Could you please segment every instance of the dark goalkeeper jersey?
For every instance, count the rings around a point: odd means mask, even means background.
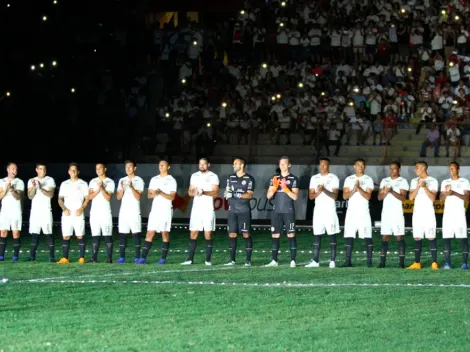
[[[279,187],[274,195],[274,206],[273,211],[276,213],[295,213],[294,200],[289,197],[284,191],[280,185]],[[278,174],[273,177],[277,177],[281,183],[284,178],[286,181],[286,186],[291,190],[299,187],[299,182],[297,177],[291,174],[284,176]],[[270,181],[270,186],[273,186],[272,177]]]
[[[254,178],[250,175],[245,173],[243,176],[239,177],[235,174],[230,175],[227,180],[226,190],[228,190],[232,193],[232,197],[228,199],[229,211],[237,213],[245,213],[251,211],[250,204],[250,200],[246,199],[238,198],[235,194],[242,194],[246,193],[250,191],[254,192],[255,186],[255,182]]]

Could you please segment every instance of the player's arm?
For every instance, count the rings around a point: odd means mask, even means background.
[[[420,186],[416,186],[416,188],[410,191],[409,195],[409,199],[412,200],[414,200],[416,197],[418,193]]]
[[[17,200],[19,200],[21,197],[23,193],[23,191],[14,189],[10,189],[12,196]]]
[[[148,199],[152,199],[156,197],[157,195],[158,190],[154,189],[150,189],[149,187],[147,194]]]
[[[117,188],[116,194],[116,198],[117,200],[121,200],[124,194],[124,187],[123,182],[121,179],[119,182],[118,190]]]
[[[38,189],[40,190],[39,191],[45,195],[45,196],[49,198],[53,198],[55,191],[55,187],[52,187],[47,190],[42,187]],[[28,193],[29,195],[29,191],[28,189]],[[31,197],[30,199],[32,199]],[[36,191],[35,192],[36,194]]]
[[[358,187],[357,190],[363,198],[364,197],[366,200],[370,200],[371,198],[372,193],[373,189],[369,188],[368,188],[365,190],[364,190],[360,187]]]
[[[464,194],[461,194],[452,190],[451,190],[448,195],[456,196],[464,201],[468,201],[469,199],[470,191],[464,191]]]
[[[101,192],[106,201],[110,202],[113,194],[114,192],[114,184],[108,191],[104,185],[102,185],[99,192]]]
[[[385,198],[388,193],[387,188],[388,187],[384,187],[380,189],[378,195],[378,200],[381,201]]]
[[[165,193],[159,190],[156,191],[156,197],[157,195],[161,196],[166,199],[172,201],[175,199],[176,193],[176,192]]]
[[[188,190],[188,195],[191,197],[195,197],[196,195],[196,188],[197,188],[196,186],[191,184]]]
[[[240,193],[240,197],[238,198],[248,200],[252,199],[252,198],[254,194],[254,192],[252,191],[248,191],[244,193]]]
[[[322,192],[326,195],[334,200],[337,200],[339,191],[337,188],[333,188],[332,191],[328,191],[328,190],[322,187]]]
[[[69,211],[68,210],[65,205],[64,201],[64,197],[63,196],[59,196],[58,201],[58,203],[63,212]]]
[[[139,190],[135,189],[133,183],[131,182],[129,186],[132,192],[132,193],[136,200],[140,201],[141,197],[143,192]]]
[[[404,189],[400,189],[400,193],[393,191],[393,189],[391,189],[389,193],[394,196],[394,197],[402,202],[406,200],[408,191]]]
[[[440,201],[444,202],[447,197],[447,196],[451,195],[451,192],[450,188],[449,191],[446,191],[446,189],[443,185],[443,187],[441,187],[440,198],[439,196]]]
[[[210,191],[203,191],[202,194],[203,195],[214,197],[218,195],[219,191],[219,185],[217,184],[213,184],[212,186],[212,190]]]
[[[426,185],[422,186],[422,187],[426,194],[432,202],[436,200],[437,192],[436,190],[431,191]]]
[[[299,189],[297,188],[293,188],[291,191],[290,189],[284,190],[285,194],[293,200],[295,200],[294,201],[298,199]]]
[[[343,187],[343,199],[346,200],[350,199],[355,192],[354,187],[351,191],[349,188],[350,187]]]
[[[274,176],[270,182],[270,185],[268,189],[267,195],[267,199],[272,199],[277,191],[279,187],[280,183],[279,178],[276,176]]]
[[[33,199],[36,194],[36,187],[35,187],[31,185],[31,187],[28,187],[27,194],[28,198],[31,200]],[[32,182],[31,183],[32,185]]]

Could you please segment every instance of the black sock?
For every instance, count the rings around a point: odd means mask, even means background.
[[[272,260],[276,262],[278,261],[278,254],[280,246],[280,238],[272,238]]]
[[[447,238],[445,239],[444,240],[444,249],[445,263],[450,265],[451,263],[451,248],[450,250],[451,244],[451,239]]]
[[[1,237],[0,240],[0,256],[4,257],[5,253],[6,246],[7,242],[7,238],[5,237]]]
[[[65,240],[64,238],[62,246],[63,256],[64,258],[69,259],[70,241],[71,240]]]
[[[468,238],[463,238],[465,239],[461,239],[462,257],[463,264],[468,264],[468,255],[469,251]]]
[[[381,243],[380,261],[381,264],[384,265],[386,264],[386,259],[389,246],[389,242],[383,240]]]
[[[415,261],[416,263],[420,263],[421,254],[422,250],[422,240],[416,240],[415,243]]]
[[[98,258],[98,254],[100,245],[100,237],[98,236],[94,236],[96,237],[92,237],[92,257],[96,262]]]
[[[229,248],[230,260],[234,262],[235,262],[236,256],[237,243],[237,239],[236,237],[234,238],[230,237],[229,240]]]
[[[399,261],[400,267],[404,267],[405,257],[406,249],[406,245],[404,240],[400,240],[399,242],[398,240],[399,254]]]
[[[105,236],[106,246],[106,250],[108,259],[112,259],[113,247],[113,237],[111,236]]]
[[[206,260],[207,262],[211,262],[211,259],[213,247],[213,241],[211,238],[210,240],[206,240]]]
[[[297,245],[297,241],[296,237],[288,237],[288,242],[290,253],[290,257],[291,261],[295,261],[296,259]]]
[[[135,258],[140,258],[141,252],[141,237],[140,233],[136,233],[138,234],[133,234],[134,243],[135,249]]]
[[[161,254],[161,259],[166,259],[166,257],[167,257],[170,245],[170,242],[164,242],[162,243]]]
[[[329,240],[330,248],[330,261],[336,262],[336,249],[337,245],[336,240],[336,235],[334,234],[328,236]]]
[[[253,243],[251,235],[250,237],[246,238],[245,239],[245,246],[246,258],[246,262],[251,262],[251,258],[253,249]]]
[[[122,233],[118,236],[120,236],[120,258],[125,258],[126,253],[127,241],[127,234],[122,234]]]
[[[367,263],[369,266],[372,265],[373,251],[373,243],[372,238],[367,238],[365,239],[366,247],[367,259]]]
[[[197,245],[197,240],[195,239],[190,239],[189,250],[188,260],[191,261],[195,260],[194,259],[195,252]]]
[[[54,239],[52,235],[45,235],[46,242],[48,246],[49,250],[49,254],[50,258],[55,258],[55,243]]]
[[[20,238],[14,238],[13,241],[14,256],[17,257],[19,256],[20,244]]]
[[[352,251],[353,247],[353,238],[347,238],[345,239],[346,245],[346,264],[351,264]]]
[[[79,239],[79,246],[80,258],[84,258],[85,257],[85,253],[86,245],[85,240],[86,239],[83,238]]]
[[[39,239],[37,234],[31,234],[31,244],[30,257],[34,259],[36,258],[36,256],[38,245],[38,241]]]
[[[141,252],[141,258],[147,258],[148,253],[150,250],[152,246],[152,242],[148,241],[145,241],[144,244],[144,246]]]
[[[432,262],[437,262],[437,240],[435,239],[431,240],[430,241],[430,249],[432,258]]]
[[[313,261],[317,262],[318,264],[319,260],[319,256],[321,245],[322,239],[322,235],[314,235],[313,255]]]

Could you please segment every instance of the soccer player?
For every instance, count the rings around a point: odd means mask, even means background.
[[[149,216],[146,237],[140,260],[137,264],[145,264],[148,253],[152,246],[152,242],[154,237],[157,232],[162,234],[162,242],[161,257],[157,264],[165,264],[170,244],[170,235],[173,213],[173,209],[172,202],[176,196],[177,186],[176,180],[169,174],[170,166],[169,162],[165,160],[161,160],[158,165],[160,174],[152,178],[150,182],[147,195],[149,199],[153,199],[152,206]]]
[[[20,179],[16,177],[18,172],[17,164],[10,162],[7,166],[7,177],[0,180],[0,200],[2,200],[2,206],[0,212],[0,261],[4,261],[4,258],[8,232],[12,230],[14,252],[12,260],[17,263],[18,259],[20,246],[20,234],[22,227],[22,213],[21,200],[24,190],[24,182]]]
[[[442,182],[441,187],[440,199],[444,204],[443,224],[442,228],[444,243],[445,264],[443,269],[451,269],[451,239],[455,237],[461,241],[462,254],[463,258],[462,269],[468,269],[468,247],[467,228],[465,202],[469,200],[470,194],[470,184],[468,180],[459,176],[460,167],[457,162],[451,162],[449,165],[450,178]]]
[[[78,240],[80,254],[79,261],[80,265],[85,263],[85,253],[86,245],[84,237],[85,233],[85,220],[83,212],[89,203],[88,196],[89,191],[87,183],[79,178],[79,166],[75,163],[70,163],[68,171],[70,179],[61,183],[59,191],[59,198],[58,202],[63,212],[61,222],[63,241],[62,249],[63,253],[63,257],[56,263],[61,264],[69,264],[70,239],[74,233]]]
[[[206,256],[205,265],[211,266],[211,259],[213,242],[212,237],[212,233],[215,229],[215,215],[213,203],[213,197],[217,197],[219,190],[219,179],[217,175],[209,170],[210,165],[207,158],[201,158],[199,161],[199,171],[191,175],[188,193],[189,197],[194,197],[190,219],[190,246],[188,259],[181,265],[192,265],[197,243],[197,238],[200,231],[204,231],[206,243]]]
[[[379,268],[384,268],[386,263],[386,258],[388,250],[390,237],[394,235],[396,239],[399,250],[399,264],[400,268],[404,268],[405,250],[405,242],[403,238],[405,231],[405,224],[403,212],[403,202],[406,198],[409,190],[409,185],[407,180],[400,176],[401,163],[397,162],[392,162],[389,167],[389,177],[383,179],[380,184],[380,190],[378,196],[378,200],[383,201],[383,205],[381,217],[381,232],[382,238]]]
[[[409,199],[414,200],[413,215],[412,219],[413,235],[415,242],[415,262],[407,269],[418,270],[422,268],[421,261],[422,243],[422,239],[427,238],[430,242],[430,247],[432,258],[432,263],[431,268],[438,271],[437,254],[436,227],[436,218],[433,203],[436,198],[438,187],[438,181],[427,174],[428,164],[424,161],[420,161],[416,163],[415,170],[417,177],[411,181]]]
[[[313,257],[312,261],[304,267],[311,268],[320,266],[319,261],[319,256],[322,237],[326,232],[328,236],[330,245],[330,259],[329,268],[335,268],[336,254],[336,236],[340,231],[339,222],[336,210],[336,200],[338,196],[339,188],[339,180],[337,176],[329,172],[330,160],[327,158],[321,158],[319,166],[320,173],[311,177],[309,188],[309,197],[311,200],[315,199],[315,206],[313,214],[313,232],[314,236]]]
[[[46,175],[47,170],[45,164],[37,162],[35,170],[38,176],[29,180],[27,185],[28,191],[28,197],[31,201],[31,208],[29,226],[29,232],[31,235],[31,247],[29,261],[35,261],[39,239],[38,237],[42,231],[45,237],[49,250],[49,261],[56,263],[54,238],[52,235],[52,230],[53,220],[51,208],[51,199],[54,195],[56,184],[53,178]]]
[[[251,215],[250,200],[253,196],[255,188],[255,181],[252,176],[245,172],[246,162],[244,158],[238,157],[233,160],[233,167],[234,173],[229,176],[227,180],[224,196],[228,201],[229,206],[228,213],[228,224],[230,261],[225,266],[234,266],[236,261],[237,237],[240,232],[245,240],[245,252],[246,254],[245,267],[250,267],[253,243],[251,236]]]
[[[90,219],[89,218],[92,237],[92,258],[87,262],[92,263],[97,263],[98,259],[98,254],[100,246],[100,236],[103,236],[106,242],[107,263],[112,263],[113,242],[112,231],[113,227],[111,206],[110,202],[114,193],[115,187],[115,182],[111,179],[107,177],[106,173],[107,169],[105,163],[97,163],[95,168],[97,177],[91,180],[89,184],[89,191],[88,198],[91,202]]]
[[[287,233],[289,249],[290,249],[290,268],[296,268],[296,257],[297,243],[295,235],[295,212],[294,201],[298,200],[299,185],[299,181],[297,177],[290,173],[291,164],[288,156],[282,156],[279,162],[280,174],[274,175],[270,182],[270,186],[267,193],[267,199],[274,199],[274,204],[271,216],[272,248],[272,261],[266,267],[278,267],[278,255],[280,244],[280,234],[285,230]]]
[[[120,264],[125,263],[125,253],[127,245],[127,237],[129,233],[132,233],[135,249],[135,257],[134,262],[136,265],[139,261],[141,252],[141,214],[140,201],[144,188],[144,180],[135,174],[136,168],[136,163],[128,159],[125,163],[125,171],[127,176],[119,180],[117,191],[117,200],[122,200],[118,220],[118,229],[120,236],[120,259],[115,263]]]
[[[365,239],[367,258],[367,266],[372,268],[372,258],[373,248],[371,218],[369,211],[369,203],[374,187],[374,183],[371,177],[364,174],[366,164],[365,160],[360,158],[355,160],[354,166],[355,174],[346,178],[343,188],[343,199],[349,200],[347,210],[344,229],[344,234],[346,245],[346,259],[343,267],[352,267],[351,259],[353,246],[353,240],[358,232],[358,238]]]

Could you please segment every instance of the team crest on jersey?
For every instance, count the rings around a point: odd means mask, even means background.
[[[246,185],[246,181],[244,179],[242,182],[242,185]]]

